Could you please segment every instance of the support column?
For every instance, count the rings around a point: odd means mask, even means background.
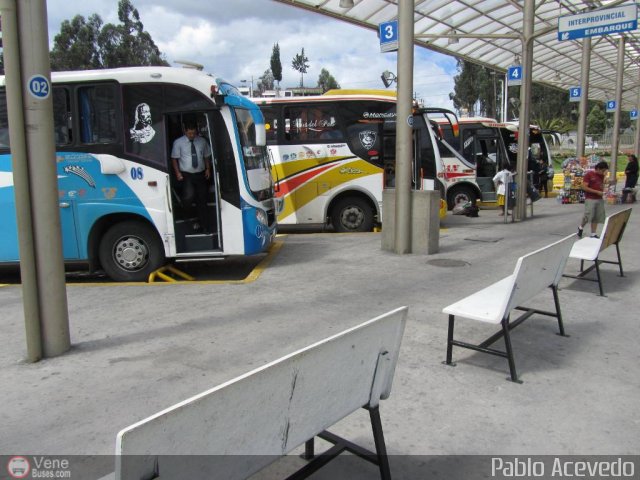
[[[589,75],[590,71],[591,43],[591,36],[583,39],[582,49],[581,72],[581,98],[579,104],[579,114],[577,136],[577,149],[576,154],[577,158],[584,157],[585,153],[586,124],[588,112]]]
[[[45,0],[0,0],[4,33],[3,44],[6,63],[8,108],[20,255],[20,261],[27,342],[27,359],[33,363],[42,357],[53,357],[66,352],[70,347],[67,301],[59,215],[55,148],[53,134],[53,112],[48,45],[48,35]]]
[[[638,115],[638,119],[636,121],[635,135],[634,152],[636,157],[640,156],[640,115]],[[640,72],[639,70],[638,86],[636,86],[637,92],[637,96],[635,108],[638,109],[640,108]]]
[[[526,217],[526,192],[528,161],[529,138],[530,124],[530,97],[532,81],[533,45],[534,33],[534,22],[535,4],[534,0],[525,0],[524,4],[523,19],[522,52],[522,62],[523,70],[522,83],[520,89],[520,110],[518,144],[517,170],[516,174],[518,187],[517,192],[515,214],[516,220],[524,220]]]
[[[624,70],[624,58],[626,38],[623,35],[618,41],[617,70],[616,89],[615,93],[616,109],[614,113],[614,118],[611,151],[610,174],[610,184],[614,186],[617,184],[617,160],[619,148],[620,132],[620,119],[622,103],[622,94]]]
[[[410,198],[411,186],[411,170],[413,150],[412,145],[412,128],[409,122],[412,117],[413,93],[413,68],[414,0],[398,0],[398,31],[399,35],[397,63],[397,109],[396,144],[396,164],[395,191],[396,195],[395,224],[395,254],[411,253],[411,202]]]

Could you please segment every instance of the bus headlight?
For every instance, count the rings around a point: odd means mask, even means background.
[[[264,225],[268,225],[268,220],[267,215],[265,211],[261,209],[256,209],[256,218],[258,222]]]

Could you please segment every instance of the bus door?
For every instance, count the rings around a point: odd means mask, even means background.
[[[216,135],[226,134],[223,123],[221,133],[215,124],[222,122],[221,117],[218,122],[219,112],[191,112],[187,113],[172,113],[166,115],[169,161],[168,208],[167,212],[169,225],[173,227],[176,256],[190,256],[222,250],[222,237],[220,213],[220,204],[218,166],[220,152],[215,149],[215,141]],[[199,136],[205,139],[211,153],[212,172],[210,177],[207,181],[207,194],[206,201],[207,225],[200,225],[198,217],[196,200],[191,201],[187,206],[184,200],[184,183],[177,180],[171,158],[173,143],[184,134],[184,126],[189,124],[195,125]]]
[[[498,166],[502,163],[501,144],[498,129],[481,126],[470,126],[463,129],[462,134],[462,154],[470,163],[475,164],[476,178],[476,182],[480,191],[482,201],[496,201],[496,196],[495,187],[493,182],[493,178],[498,171]]]
[[[413,141],[414,145],[413,166],[414,185],[417,190],[439,190],[441,194],[441,198],[444,198],[444,193],[442,185],[438,182],[437,178],[436,152],[434,148],[434,141],[425,121],[424,115],[415,115],[413,119]]]

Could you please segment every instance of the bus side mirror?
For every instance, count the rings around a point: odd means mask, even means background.
[[[258,124],[254,124],[255,126],[255,133],[256,145],[259,146],[266,146],[266,132],[265,125],[262,123]]]

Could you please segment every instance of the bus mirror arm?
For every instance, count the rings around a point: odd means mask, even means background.
[[[273,159],[273,155],[271,149],[267,148],[269,159],[270,166],[273,172],[274,171],[275,172],[276,180],[274,188],[275,193],[280,191],[279,182],[279,177],[277,169],[275,166],[275,163]]]

